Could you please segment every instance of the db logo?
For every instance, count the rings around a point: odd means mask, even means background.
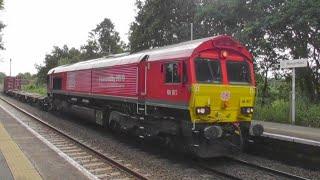
[[[230,91],[223,91],[222,93],[221,91],[220,97],[222,101],[228,101],[230,99],[231,95]]]

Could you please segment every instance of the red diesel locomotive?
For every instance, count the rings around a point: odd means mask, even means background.
[[[123,54],[110,57],[90,60],[69,65],[60,66],[52,69],[48,72],[48,96],[53,108],[58,110],[73,104],[94,108],[96,113],[96,123],[107,126],[116,131],[129,131],[142,138],[153,137],[160,137],[170,144],[182,144],[184,148],[201,157],[210,157],[227,153],[231,146],[243,149],[246,145],[250,134],[255,135],[262,135],[262,126],[251,126],[255,94],[255,81],[252,55],[238,42],[228,36],[217,36],[182,43],[132,54]]]

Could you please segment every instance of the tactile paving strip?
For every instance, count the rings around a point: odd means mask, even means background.
[[[18,145],[13,141],[1,123],[0,124],[0,149],[2,153],[5,158],[8,165],[15,180],[21,180],[19,179],[28,180],[40,180],[42,179],[38,172],[37,171],[24,154],[20,149]]]

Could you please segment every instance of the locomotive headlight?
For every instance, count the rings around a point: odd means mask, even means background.
[[[221,53],[221,57],[223,58],[227,58],[228,56],[228,52],[226,50],[222,50]]]
[[[201,115],[205,115],[210,114],[210,107],[196,107],[196,114]]]
[[[248,114],[252,114],[254,111],[253,107],[242,107],[241,109],[241,113],[247,115]]]

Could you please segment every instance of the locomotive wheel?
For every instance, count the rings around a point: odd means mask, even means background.
[[[108,126],[112,131],[117,132],[120,130],[120,126],[118,122],[119,120],[119,116],[117,112],[115,111],[111,111],[113,112],[110,112],[108,123]]]
[[[113,131],[117,132],[119,130],[119,126],[117,122],[113,121],[112,120],[109,124],[110,129]]]

